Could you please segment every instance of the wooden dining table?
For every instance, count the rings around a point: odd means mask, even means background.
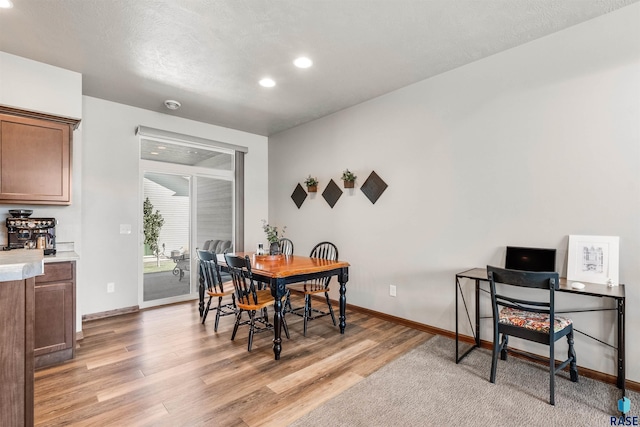
[[[298,283],[313,279],[336,276],[339,283],[339,323],[340,333],[344,334],[346,326],[346,284],[348,280],[349,262],[337,260],[336,261],[293,255],[257,255],[253,252],[236,252],[232,255],[243,257],[249,256],[251,263],[251,268],[254,281],[262,282],[268,284],[274,299],[274,328],[273,348],[275,359],[279,361],[282,348],[281,332],[283,304],[281,300],[286,293],[286,285],[294,283]],[[226,271],[227,266],[223,254],[218,254],[217,259],[222,270]],[[204,306],[204,289],[201,289],[201,305]]]

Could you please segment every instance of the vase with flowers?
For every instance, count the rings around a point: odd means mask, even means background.
[[[268,241],[270,245],[269,251],[270,255],[280,255],[281,252],[279,242],[280,238],[283,237],[287,226],[282,227],[282,230],[279,230],[277,226],[273,226],[268,224],[266,220],[262,220],[263,225],[263,229],[266,235]]]

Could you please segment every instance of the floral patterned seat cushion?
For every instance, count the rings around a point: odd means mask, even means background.
[[[499,314],[499,323],[512,325],[544,333],[549,333],[549,314],[531,312],[507,307],[503,307]],[[554,332],[558,332],[573,323],[571,319],[558,316],[555,316],[554,323]]]

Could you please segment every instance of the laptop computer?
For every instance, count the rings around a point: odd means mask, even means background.
[[[555,272],[556,256],[556,249],[506,246],[506,253],[505,268],[508,269],[528,271],[549,272]]]

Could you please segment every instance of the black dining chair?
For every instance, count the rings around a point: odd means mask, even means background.
[[[222,281],[219,264],[217,262],[216,254],[209,251],[197,250],[199,261],[199,278],[209,296],[209,299],[203,314],[202,324],[205,324],[206,319],[212,303],[213,298],[217,299],[216,313],[214,329],[217,332],[220,317],[235,314],[237,310],[233,286],[231,281],[224,283]],[[224,297],[231,297],[231,302],[223,303]]]
[[[234,341],[239,325],[249,325],[248,351],[251,351],[254,333],[260,332],[268,330],[273,330],[273,324],[270,323],[268,318],[267,307],[274,304],[274,299],[269,289],[262,290],[258,290],[255,283],[252,275],[250,259],[249,256],[241,257],[227,253],[225,253],[225,260],[234,285],[235,294],[237,309],[236,320],[231,338]],[[285,318],[285,314],[283,310],[281,324],[284,329],[286,337],[289,338],[289,333]],[[250,319],[242,321],[242,316],[246,311]],[[283,302],[287,297],[283,296]]]
[[[288,285],[288,289],[284,312],[288,312],[303,317],[303,335],[306,336],[308,321],[327,316],[331,316],[334,326],[337,325],[334,313],[329,296],[329,287],[330,277],[310,280],[303,283]],[[311,251],[310,257],[336,261],[338,258],[338,250],[335,244],[326,241],[317,244]],[[328,311],[324,311],[312,308],[312,296],[318,294],[323,293],[328,307]],[[304,294],[304,307],[292,308],[290,298],[290,291]]]
[[[490,382],[495,384],[498,354],[505,360],[509,351],[519,353],[508,349],[509,336],[515,337],[544,344],[549,346],[550,404],[555,405],[555,374],[569,365],[571,382],[578,382],[578,373],[574,345],[572,320],[555,314],[555,291],[559,285],[558,272],[535,272],[505,269],[487,266],[487,272],[490,284],[494,328],[492,361]],[[566,336],[568,344],[568,358],[556,367],[555,363],[554,342]],[[516,288],[527,288],[538,291],[531,291],[531,295],[538,294],[536,298],[529,299],[515,298],[512,291]],[[502,342],[498,341],[502,333]]]
[[[280,248],[281,254],[286,255],[292,255],[294,250],[294,246],[293,243],[290,239],[286,238],[281,238],[279,241]]]

